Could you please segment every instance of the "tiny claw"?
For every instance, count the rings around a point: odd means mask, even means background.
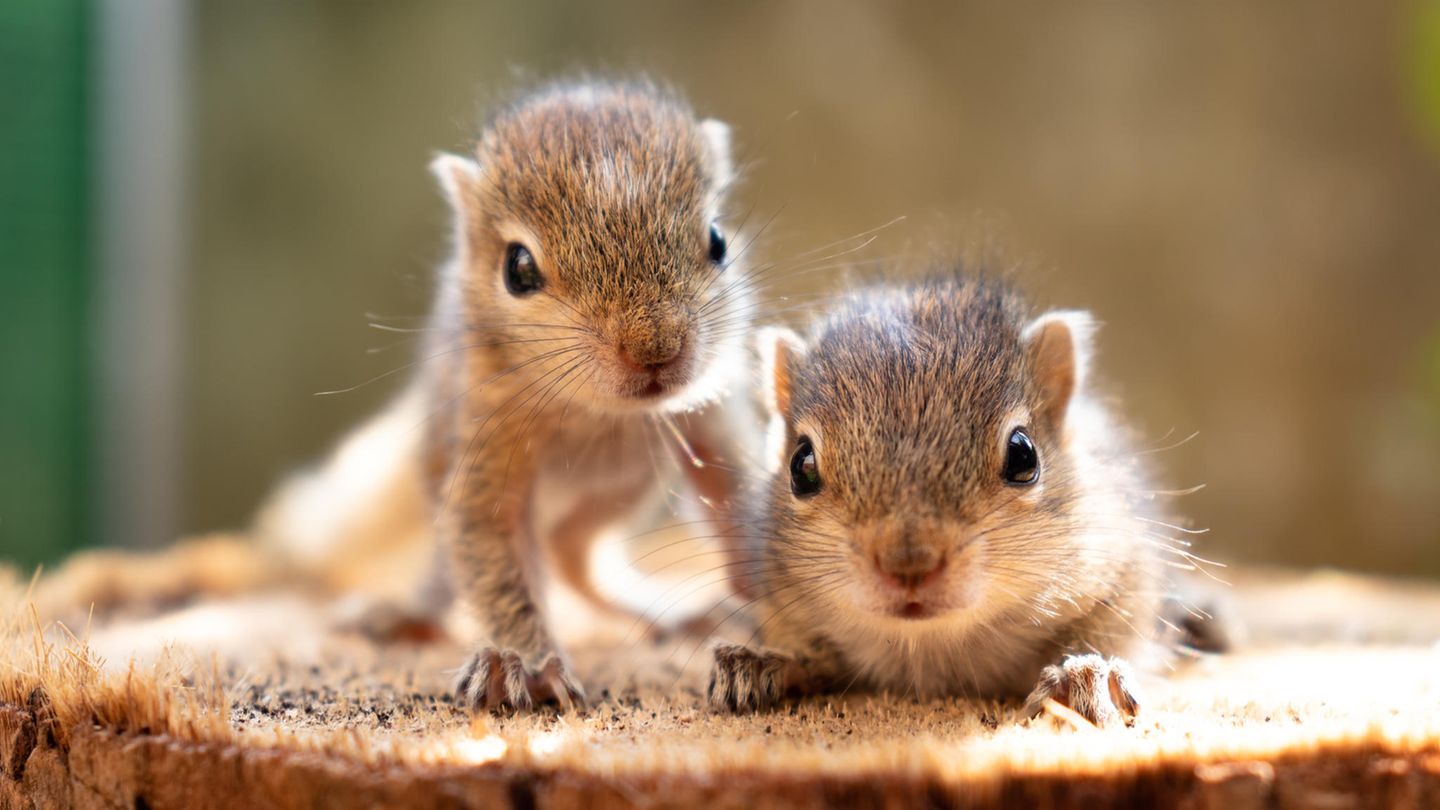
[[[785,690],[784,671],[789,659],[780,654],[754,651],[738,645],[722,644],[714,648],[715,658],[706,694],[707,702],[713,711],[745,713],[770,709],[779,701]]]
[[[556,703],[565,711],[583,708],[585,700],[583,692],[557,655],[549,655],[539,669],[528,669],[518,651],[507,649],[485,648],[475,654],[461,670],[455,685],[455,695],[460,703],[474,710],[498,711],[506,708],[518,711],[530,711],[543,704]]]
[[[531,683],[531,691],[539,702],[554,702],[560,705],[563,711],[575,711],[585,708],[586,698],[583,691],[578,683],[569,672],[562,660],[556,655],[551,655],[542,664]]]
[[[532,708],[534,702],[529,688],[526,670],[519,654],[510,649],[501,654],[503,671],[503,700],[496,702],[497,695],[491,694],[491,708],[498,708],[505,703],[518,710],[526,711]]]

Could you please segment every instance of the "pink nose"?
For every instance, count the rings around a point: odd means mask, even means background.
[[[874,561],[876,568],[891,585],[904,590],[916,590],[934,581],[944,569],[946,561],[943,555],[932,549],[919,547],[902,547],[887,550],[876,554]]]

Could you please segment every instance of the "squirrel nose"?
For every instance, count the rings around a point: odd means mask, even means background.
[[[934,580],[944,568],[946,560],[942,554],[931,548],[906,544],[876,554],[874,562],[881,575],[894,586],[908,590],[918,589]]]
[[[673,363],[683,350],[683,340],[656,340],[639,342],[622,342],[616,349],[622,363],[632,370],[639,372],[658,372]]]

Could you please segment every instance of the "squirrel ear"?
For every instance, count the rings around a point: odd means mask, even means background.
[[[1066,310],[1044,313],[1026,326],[1021,336],[1033,375],[1044,398],[1043,412],[1053,426],[1062,426],[1069,405],[1075,393],[1083,386],[1088,368],[1095,322],[1088,312]]]
[[[766,327],[759,332],[759,347],[766,403],[773,414],[781,417],[788,422],[791,415],[792,385],[796,361],[805,355],[806,348],[802,339],[792,330],[782,327]]]
[[[431,173],[437,178],[446,199],[460,220],[466,216],[471,203],[472,193],[480,176],[480,168],[478,163],[469,158],[444,152],[436,154],[429,165]]]
[[[716,119],[706,119],[701,121],[699,126],[707,144],[711,160],[711,166],[715,179],[715,186],[727,185],[732,178],[733,168],[731,158],[731,139],[729,126]]]

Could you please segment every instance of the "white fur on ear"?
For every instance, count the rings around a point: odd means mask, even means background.
[[[761,370],[766,404],[772,414],[788,421],[790,415],[795,361],[804,356],[806,347],[802,339],[792,330],[782,327],[767,327],[760,330],[758,337],[758,346],[761,363]]]
[[[759,331],[757,338],[764,401],[769,414],[765,443],[765,471],[772,474],[781,470],[788,451],[785,445],[787,430],[791,417],[791,404],[796,360],[804,356],[806,347],[802,339],[792,330],[782,327],[766,327]]]
[[[1096,323],[1089,313],[1076,310],[1059,310],[1045,313],[1035,319],[1024,328],[1021,337],[1031,364],[1032,372],[1047,397],[1047,414],[1057,426],[1061,424],[1073,396],[1083,388],[1089,369]]]
[[[436,178],[447,201],[458,215],[462,215],[466,212],[467,202],[466,189],[473,188],[480,178],[480,168],[478,163],[469,158],[449,153],[437,153],[429,165],[430,171]]]
[[[732,178],[733,172],[731,153],[731,136],[729,126],[716,119],[703,119],[699,125],[702,133],[708,145],[717,186],[729,183]]]
[[[437,154],[429,165],[430,171],[437,179],[443,194],[452,211],[453,244],[457,259],[462,265],[468,262],[470,248],[467,236],[472,206],[472,192],[480,178],[480,165],[470,158],[443,152]]]

